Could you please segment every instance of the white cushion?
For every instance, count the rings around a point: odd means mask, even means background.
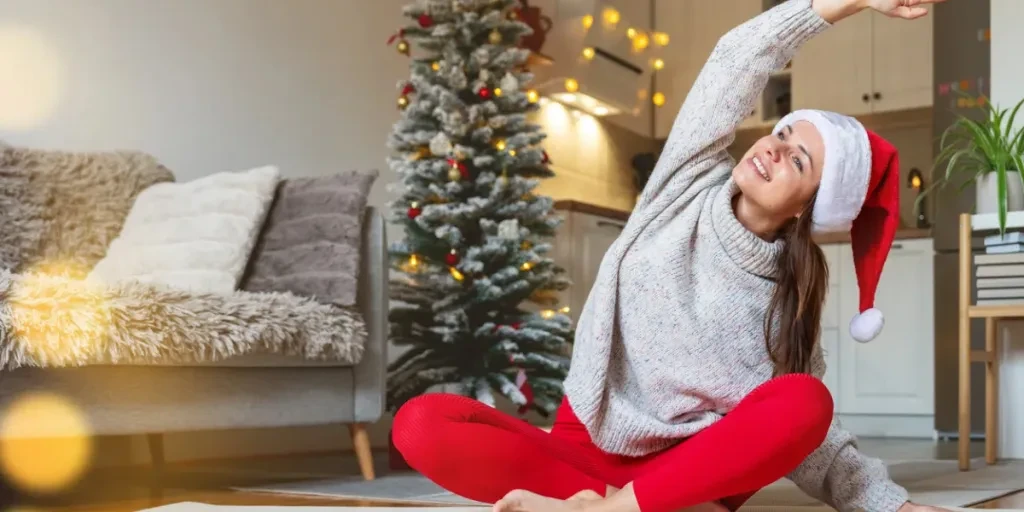
[[[162,183],[151,186],[138,195],[119,235],[111,244],[104,258],[94,268],[87,279],[113,284],[130,280],[163,285],[198,293],[227,293],[236,289],[272,201],[280,177],[277,167],[267,166],[240,172],[222,172],[184,183]]]

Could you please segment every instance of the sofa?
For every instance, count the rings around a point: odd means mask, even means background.
[[[126,230],[125,223],[139,195],[159,185],[175,182],[174,174],[151,155],[132,151],[79,153],[23,148],[0,143],[0,416],[31,393],[49,393],[69,402],[88,424],[89,433],[100,435],[148,435],[153,462],[163,462],[161,434],[171,432],[347,423],[364,479],[375,478],[366,426],[380,419],[384,410],[388,296],[385,227],[380,210],[363,205],[351,304],[343,306],[276,285],[247,291],[245,277],[233,293],[195,292],[142,282],[96,282],[89,279]],[[33,431],[0,435],[61,436],[57,425]],[[244,272],[250,276],[261,240],[256,241]],[[275,205],[260,222],[270,222]]]

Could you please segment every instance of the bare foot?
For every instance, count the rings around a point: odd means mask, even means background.
[[[599,500],[603,498],[600,494],[592,490],[587,489],[579,492],[569,498],[570,501],[579,500],[586,500],[588,501]]]
[[[678,512],[729,512],[728,508],[721,504],[717,502],[709,502],[691,507],[683,509]]]
[[[549,498],[524,490],[516,490],[510,492],[493,506],[493,512],[583,512],[585,502],[592,501],[585,493],[594,491],[582,491],[568,500]]]

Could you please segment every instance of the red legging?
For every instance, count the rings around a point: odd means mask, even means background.
[[[563,500],[586,488],[604,496],[607,484],[620,489],[631,481],[642,512],[669,512],[715,500],[734,511],[761,488],[787,475],[824,441],[834,412],[831,395],[820,381],[808,375],[794,374],[772,379],[751,392],[724,418],[667,450],[644,457],[635,458],[608,454],[597,448],[566,402],[561,405],[551,434],[470,398],[446,394],[426,394],[409,401],[398,412],[393,423],[393,442],[410,466],[444,488],[465,498],[493,504],[512,490],[520,489]]]

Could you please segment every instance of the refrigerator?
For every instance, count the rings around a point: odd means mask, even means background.
[[[940,438],[958,439],[958,365],[958,218],[960,213],[970,213],[974,204],[974,186],[961,190],[952,185],[928,199],[933,202],[931,227],[934,244],[935,428]],[[953,123],[957,114],[968,115],[979,120],[984,117],[978,109],[956,108],[956,94],[948,91],[942,86],[967,81],[969,93],[990,95],[990,45],[985,35],[990,25],[990,0],[972,0],[937,3],[933,6],[934,24],[934,76],[933,149],[936,156],[940,150],[938,139],[946,128]],[[984,369],[982,365],[972,364],[971,382],[972,438],[982,438],[984,430]],[[972,349],[984,349],[984,325],[982,320],[973,320],[971,331]],[[982,247],[981,236],[973,240],[976,248]],[[943,172],[942,167],[936,167],[935,173]],[[976,291],[972,291],[972,297],[976,299]]]

